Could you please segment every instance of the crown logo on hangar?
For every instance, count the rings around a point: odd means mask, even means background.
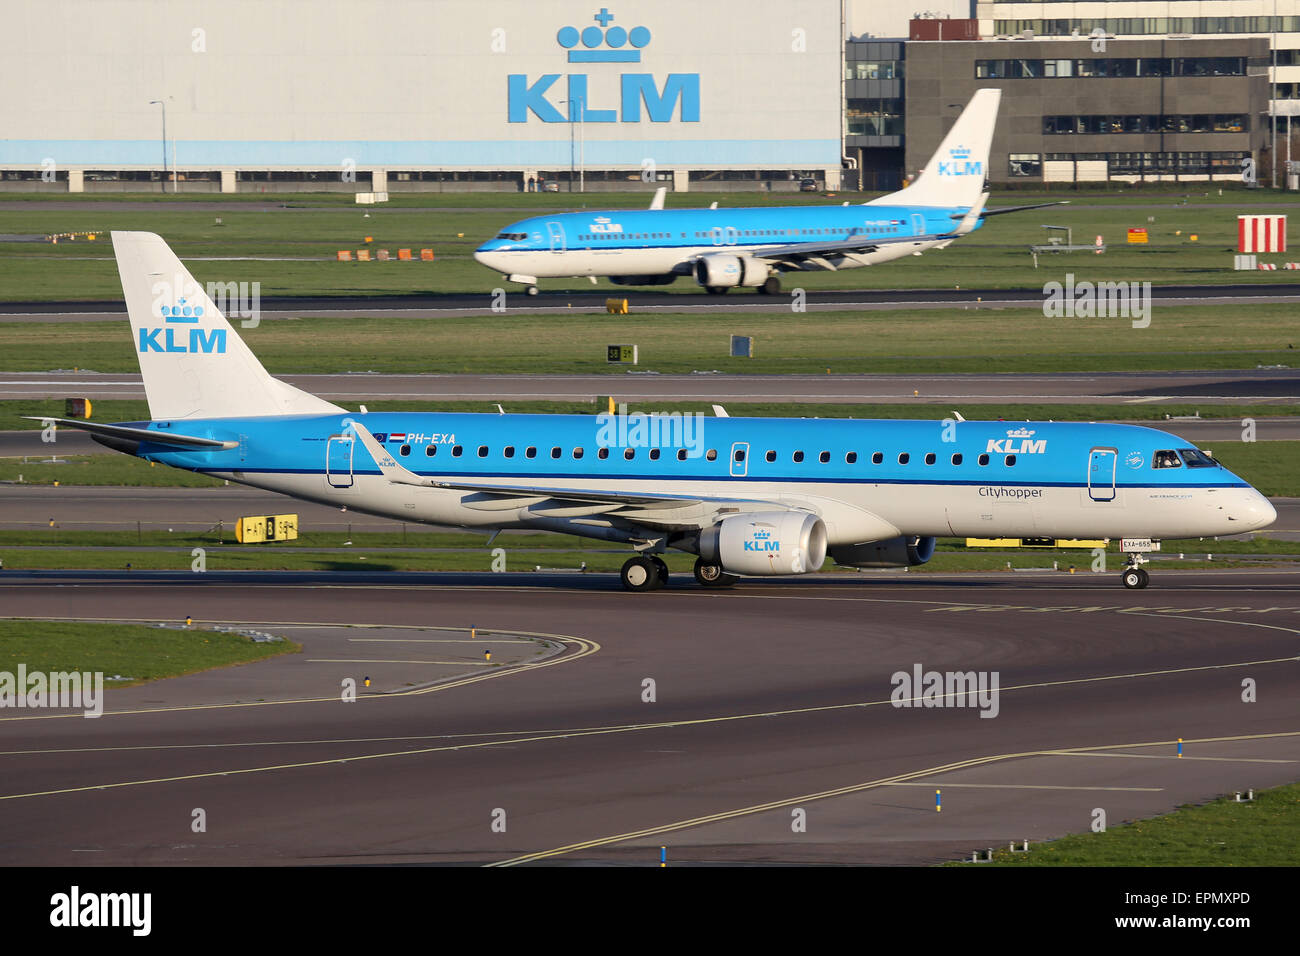
[[[620,26],[607,26],[616,18],[603,7],[593,18],[600,26],[589,26],[581,30],[573,26],[562,27],[557,33],[556,39],[560,46],[568,50],[568,63],[610,62],[637,63],[641,62],[641,50],[651,42],[651,30],[641,25],[628,30]],[[583,49],[578,49],[580,43]]]

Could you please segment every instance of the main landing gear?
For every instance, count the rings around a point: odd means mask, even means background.
[[[720,565],[708,563],[702,558],[698,558],[694,567],[694,575],[697,583],[706,588],[717,588],[730,587],[739,581],[739,576],[725,572]]]
[[[774,295],[779,294],[781,290],[781,284],[780,279],[776,276],[769,276],[762,285],[758,286],[756,291],[761,294]]]
[[[653,591],[665,586],[669,578],[669,571],[665,562],[656,555],[642,555],[631,557],[623,566],[620,573],[622,584],[625,589],[638,592]]]

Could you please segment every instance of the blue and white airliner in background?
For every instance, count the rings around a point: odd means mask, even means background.
[[[654,590],[668,581],[661,553],[673,549],[696,554],[695,578],[703,586],[726,586],[744,575],[789,575],[818,571],[828,555],[840,566],[914,566],[930,559],[937,536],[1126,538],[1125,587],[1147,586],[1142,556],[1159,538],[1231,535],[1267,527],[1277,514],[1261,493],[1180,437],[1147,427],[1080,423],[732,418],[676,419],[612,423],[607,416],[358,412],[352,412],[271,377],[159,235],[116,231],[112,239],[152,419],[118,424],[57,420],[127,454],[299,498],[405,521],[482,530],[537,529],[623,543],[635,552],[621,569],[628,590]]]
[[[665,285],[689,275],[710,293],[721,294],[736,286],[774,295],[780,291],[779,273],[791,271],[833,271],[872,265],[941,248],[979,228],[988,216],[1058,204],[1051,202],[986,211],[985,179],[1000,97],[999,89],[977,90],[915,183],[895,193],[861,204],[665,210],[662,187],[647,210],[589,211],[545,215],[513,222],[475,251],[475,260],[511,281],[525,284],[529,294],[537,294],[539,278],[602,277],[620,285]]]

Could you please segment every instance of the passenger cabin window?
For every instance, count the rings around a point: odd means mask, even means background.
[[[924,460],[926,465],[934,465],[936,462],[936,455],[933,453],[926,453]]]
[[[411,451],[411,446],[408,444],[403,444],[399,449],[400,455],[404,457],[409,456]]]
[[[433,444],[426,445],[425,453],[427,457],[434,457],[436,454],[437,446]]]
[[[872,455],[872,463],[878,465],[883,462],[883,453],[877,452]]]
[[[460,457],[463,453],[463,447],[459,445],[455,445],[452,449],[452,453],[453,457]]]
[[[632,461],[635,457],[635,449],[631,448],[624,449],[624,455],[625,460]]]
[[[951,464],[955,466],[961,465],[963,461],[963,457],[961,453],[954,453],[951,457]]]
[[[1014,466],[1017,460],[1015,455],[1009,455],[1005,456],[1005,466]]]
[[[682,448],[677,451],[677,459],[680,461],[686,461],[688,454],[687,449]]]
[[[981,466],[987,466],[989,463],[989,456],[986,454],[981,454],[978,458],[978,464]]]
[[[584,449],[581,447],[575,447],[572,451],[572,457],[576,460],[583,458],[584,453]]]
[[[709,449],[706,453],[706,459],[709,461],[715,461],[717,458],[717,449]]]
[[[528,459],[532,459],[536,458],[537,450],[535,446],[528,446],[525,451],[525,457]]]
[[[650,460],[654,461],[658,461],[661,456],[661,450],[658,448],[653,448],[648,452]]]
[[[848,452],[845,456],[845,462],[849,464],[854,464],[857,462],[858,456],[856,452]]]
[[[745,450],[738,448],[734,452],[733,457],[735,462],[740,463],[745,461]]]
[[[558,459],[561,457],[562,451],[560,447],[556,446],[551,449],[550,456],[554,459]]]
[[[822,451],[819,456],[819,461],[824,464],[830,462],[830,455],[829,451]]]
[[[768,450],[765,455],[765,460],[770,463],[776,461],[777,457],[777,453],[773,450]]]
[[[1170,450],[1162,450],[1155,452],[1153,458],[1153,468],[1159,469],[1166,468],[1175,468],[1182,467],[1182,461],[1177,452]]]
[[[910,453],[900,453],[897,460],[900,465],[905,465],[909,463],[910,459]]]
[[[792,460],[797,463],[804,461],[804,452],[800,450],[794,452],[792,456]]]
[[[506,446],[503,450],[503,456],[508,459],[513,458],[515,454],[515,450],[514,446]]]
[[[609,449],[605,447],[598,448],[597,456],[599,460],[604,460],[608,459],[609,455]]]
[[[478,457],[483,458],[487,457],[488,453],[488,446],[483,445],[478,447],[477,452]]]

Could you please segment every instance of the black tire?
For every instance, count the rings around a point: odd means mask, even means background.
[[[666,563],[658,556],[651,555],[647,557],[655,567],[660,582],[659,586],[663,587],[667,585],[669,580],[669,569]]]
[[[727,293],[729,287],[710,286],[706,286],[706,291],[712,295],[723,295]]]
[[[769,276],[759,288],[759,292],[768,295],[776,295],[780,293],[781,289],[781,284],[780,279],[776,276]]]
[[[694,574],[697,583],[703,587],[710,588],[731,587],[739,581],[739,576],[725,572],[720,565],[708,563],[700,557],[695,563]]]
[[[1141,576],[1141,582],[1139,586],[1140,589],[1144,589],[1149,585],[1150,579],[1149,573],[1144,568],[1137,568]]]
[[[630,591],[643,592],[655,590],[662,586],[659,573],[653,562],[642,556],[638,555],[628,560],[623,566],[620,573],[621,580],[624,588]]]
[[[1144,572],[1139,568],[1126,568],[1122,574],[1122,580],[1123,586],[1127,589],[1140,589],[1145,586],[1144,579]]]

